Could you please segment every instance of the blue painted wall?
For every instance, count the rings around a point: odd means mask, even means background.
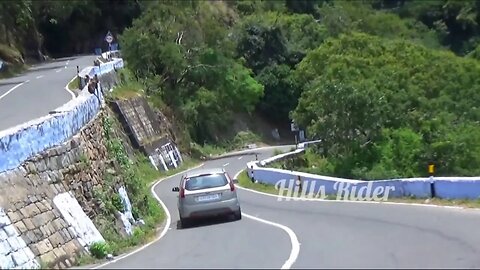
[[[10,170],[19,166],[29,158],[51,147],[60,145],[76,134],[100,112],[100,104],[98,98],[83,90],[81,95],[67,103],[64,107],[70,108],[54,115],[50,115],[23,125],[7,130],[0,132],[0,172]],[[91,75],[110,73],[114,68],[118,69],[123,67],[123,59],[115,59],[117,60],[102,65],[101,68],[97,67],[92,69]],[[101,99],[104,99],[100,92],[99,94]]]
[[[434,188],[436,197],[448,199],[480,199],[480,180],[460,179],[454,179],[450,180],[444,179],[439,179],[434,181]]]
[[[365,194],[365,188],[370,182],[371,186],[371,191],[377,189],[381,191],[378,196],[383,196],[387,187],[389,187],[389,197],[404,197],[431,198],[433,194],[436,198],[449,199],[480,199],[480,177],[437,177],[432,179],[426,178],[391,179],[387,180],[365,181],[337,178],[311,174],[287,170],[268,168],[268,165],[260,167],[251,162],[247,166],[247,173],[251,179],[252,175],[256,181],[266,184],[281,186],[280,180],[284,182],[283,186],[287,188],[295,185],[295,181],[289,180],[297,180],[299,176],[307,193],[320,194],[319,190],[322,186],[326,195],[330,195],[337,196],[343,184],[347,193],[356,197]],[[265,160],[267,164],[277,159],[273,157]],[[280,158],[288,156],[288,153],[276,156]],[[283,195],[288,194],[285,190]]]

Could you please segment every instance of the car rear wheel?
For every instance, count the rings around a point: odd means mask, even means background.
[[[187,228],[191,226],[191,220],[187,218],[180,218],[181,228]]]
[[[234,214],[234,219],[237,220],[241,220],[242,216],[241,210],[237,210],[239,211],[235,211]]]

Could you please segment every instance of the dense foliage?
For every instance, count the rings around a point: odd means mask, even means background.
[[[138,78],[145,78],[147,87],[147,93],[159,96],[168,106],[176,108],[176,112],[187,122],[187,127],[192,137],[199,142],[215,140],[215,131],[228,128],[233,111],[246,111],[251,112],[263,94],[264,87],[252,77],[252,71],[233,58],[231,50],[233,43],[229,37],[231,23],[234,19],[229,12],[223,2],[185,1],[163,2],[154,3],[143,15],[141,19],[135,21],[133,27],[126,30],[121,40],[124,49],[123,54],[129,65]]]
[[[311,137],[324,139],[323,145],[308,155],[311,164],[322,167],[325,173],[346,177],[377,178],[425,175],[427,163],[435,161],[440,175],[476,175],[480,174],[479,80],[478,26],[480,6],[474,1],[384,1],[376,0],[354,1],[176,1],[151,4],[148,9],[121,37],[125,59],[140,81],[144,83],[150,95],[159,97],[184,120],[194,141],[215,141],[215,131],[227,128],[235,111],[257,111],[278,123],[288,124],[292,117]]]
[[[478,167],[471,164],[480,164],[480,127],[478,123],[480,112],[478,105],[480,98],[480,65],[476,60],[458,57],[449,52],[431,50],[422,46],[399,40],[389,41],[365,34],[352,33],[328,41],[305,57],[296,70],[297,76],[304,86],[302,96],[293,116],[302,125],[308,127],[310,134],[323,139],[322,154],[333,162],[337,173],[344,176],[381,178],[391,176],[413,176],[425,173],[428,162],[435,162],[442,175],[457,175],[480,174]]]

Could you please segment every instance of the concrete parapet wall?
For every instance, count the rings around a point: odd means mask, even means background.
[[[81,95],[58,109],[56,113],[11,129],[0,132],[0,172],[10,170],[19,166],[26,160],[34,155],[54,146],[59,145],[78,133],[83,127],[97,115],[101,107],[101,105],[97,97],[84,92]]]
[[[294,151],[282,154],[260,161],[249,162],[247,165],[247,173],[250,178],[261,183],[280,186],[284,182],[283,186],[294,188],[290,185],[297,185],[301,183],[303,188],[309,192],[318,193],[322,187],[326,195],[332,195],[347,194],[356,198],[363,195],[367,188],[378,191],[378,196],[388,195],[390,197],[408,197],[425,198],[436,197],[444,199],[480,199],[480,177],[444,177],[422,178],[411,178],[393,179],[369,181],[349,179],[318,175],[307,173],[273,168],[269,168],[268,164],[296,155],[302,154],[307,146],[321,141],[303,143],[300,148]],[[385,194],[388,187],[389,193]]]
[[[0,172],[14,169],[27,159],[51,147],[59,145],[79,132],[82,127],[83,127],[97,115],[101,107],[99,100],[103,99],[102,93],[98,93],[98,97],[90,94],[86,91],[82,91],[78,97],[71,100],[55,110],[49,115],[43,117],[6,130],[0,131]],[[106,75],[123,66],[123,59],[115,59],[114,61],[103,64],[101,67],[90,67],[89,75]],[[114,83],[111,84],[106,87],[112,87]]]
[[[103,130],[103,97],[100,90],[95,97],[84,89],[77,97],[43,117],[7,130],[0,131],[0,269],[23,268],[32,269],[44,264],[51,268],[66,268],[72,266],[78,254],[88,253],[89,248],[94,242],[103,241],[103,237],[91,220],[101,214],[101,202],[95,196],[97,190],[101,190],[104,184],[104,174],[108,167],[112,166],[106,147]],[[101,67],[100,79],[110,88],[117,82],[114,69],[123,67],[123,60],[118,59]],[[100,71],[94,68],[93,73]]]

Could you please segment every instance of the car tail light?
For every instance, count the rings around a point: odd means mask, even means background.
[[[233,191],[235,190],[235,186],[233,182],[233,180],[227,172],[227,175],[229,179],[230,190]]]
[[[179,194],[181,198],[185,198],[185,189],[182,187],[180,187],[180,191]]]

